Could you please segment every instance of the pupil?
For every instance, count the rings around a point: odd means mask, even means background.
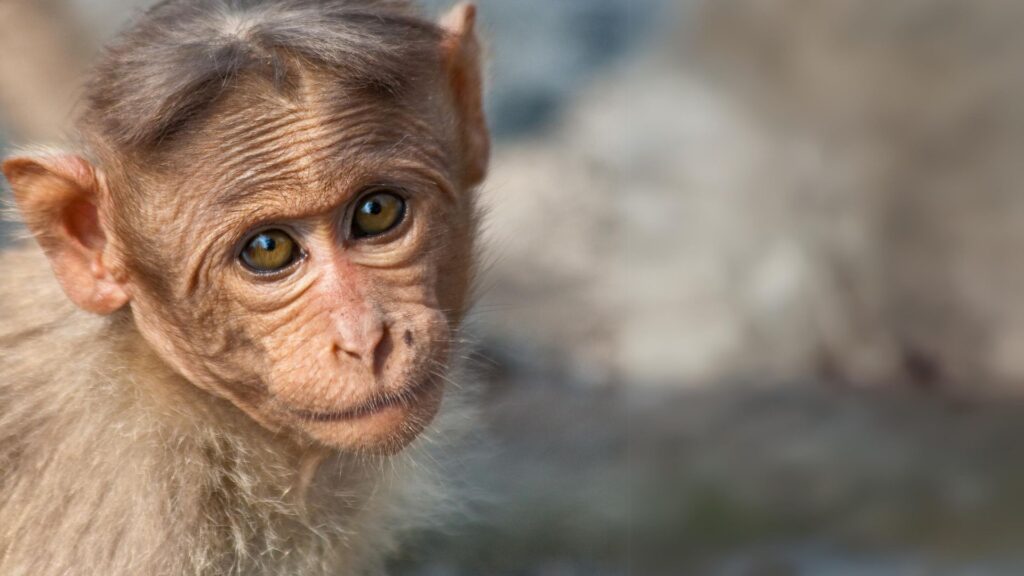
[[[383,210],[382,204],[376,201],[368,201],[364,206],[363,210],[365,214],[372,215],[379,215]]]

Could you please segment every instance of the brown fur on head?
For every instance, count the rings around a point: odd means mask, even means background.
[[[168,366],[199,388],[224,398],[273,433],[342,450],[394,452],[412,440],[432,419],[438,407],[452,339],[465,311],[472,269],[475,210],[472,191],[487,171],[488,138],[481,105],[473,7],[457,6],[439,27],[416,18],[405,2],[381,0],[170,0],[157,5],[107,52],[90,83],[80,126],[86,150],[11,158],[2,165],[25,221],[44,249],[66,294],[79,307],[98,314],[129,313],[142,336]],[[380,234],[367,234],[356,212],[381,210],[381,201],[395,203],[395,222]],[[290,240],[296,248],[285,264],[272,270],[252,268],[249,248],[272,252]]]

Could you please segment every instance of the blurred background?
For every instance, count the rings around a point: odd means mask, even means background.
[[[482,192],[490,213],[486,234],[488,270],[472,325],[472,378],[481,400],[479,427],[448,466],[453,483],[466,488],[465,510],[420,535],[393,569],[402,576],[661,576],[995,576],[1024,574],[1024,27],[1024,3],[1014,0],[479,0],[490,57],[488,98],[496,142],[493,172]],[[135,0],[0,0],[0,139],[11,145],[62,140],[81,72],[102,42],[147,2]],[[438,14],[448,2],[430,0],[424,10]]]

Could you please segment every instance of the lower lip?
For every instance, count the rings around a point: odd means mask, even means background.
[[[439,384],[438,380],[430,378],[415,386],[408,388],[401,394],[384,396],[355,408],[338,412],[331,412],[293,411],[293,413],[304,420],[317,423],[327,423],[357,420],[367,418],[394,408],[406,407],[417,404]]]

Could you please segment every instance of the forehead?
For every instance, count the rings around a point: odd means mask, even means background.
[[[453,169],[453,139],[445,100],[437,86],[425,82],[403,97],[371,90],[343,89],[322,78],[310,77],[293,90],[282,91],[257,78],[241,83],[218,99],[188,139],[186,156],[191,167],[183,172],[189,182],[186,193],[175,195],[200,207],[239,208],[256,205],[283,204],[296,211],[315,210],[338,201],[338,195],[364,184],[376,184],[375,180],[426,180],[446,187]]]

